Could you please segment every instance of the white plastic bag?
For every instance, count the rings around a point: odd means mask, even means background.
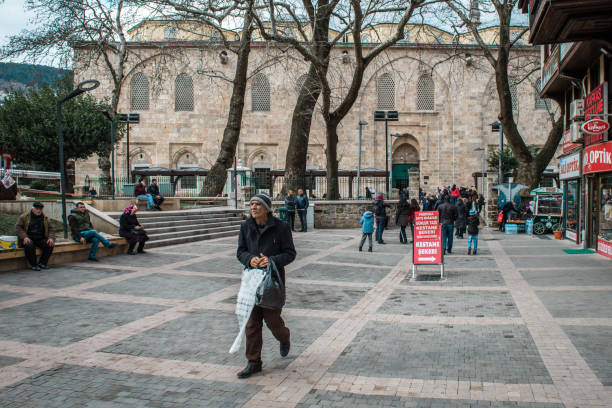
[[[246,326],[254,306],[256,297],[256,291],[262,281],[266,271],[262,269],[253,269],[245,268],[242,273],[242,277],[240,289],[237,297],[236,308],[235,312],[237,316],[239,325],[239,332],[229,351],[230,353],[234,353],[238,351],[245,335]]]

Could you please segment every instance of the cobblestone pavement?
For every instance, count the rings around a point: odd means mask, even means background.
[[[239,287],[241,267],[235,258],[236,237],[150,250],[148,255],[105,257],[98,264],[75,263],[40,272],[25,270],[0,274],[0,407],[301,407],[506,407],[535,408],[612,407],[612,262],[596,254],[567,255],[562,250],[571,243],[522,235],[512,236],[486,230],[481,233],[478,256],[467,256],[466,240],[456,240],[453,254],[446,257],[445,278],[440,280],[438,267],[420,267],[415,280],[411,275],[411,245],[399,245],[396,229],[384,233],[388,245],[375,245],[373,253],[356,251],[360,234],[357,230],[318,231],[294,234],[299,257],[287,270],[287,305],[282,313],[293,335],[290,356],[281,359],[274,337],[264,327],[263,374],[239,381],[235,374],[245,365],[244,345],[238,354],[227,353],[238,328],[232,305]]]

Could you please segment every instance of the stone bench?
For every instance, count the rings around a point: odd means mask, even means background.
[[[170,211],[175,210],[180,210],[180,201],[179,199],[169,198],[165,198],[164,201],[161,206],[162,210]],[[136,200],[136,205],[140,208],[138,209],[146,210],[147,208],[147,201],[145,200]]]
[[[90,243],[84,245],[76,242],[57,242],[53,252],[49,261],[49,265],[54,265],[72,262],[86,261],[91,245]],[[12,271],[30,267],[25,257],[25,252],[23,248],[19,248],[15,250],[0,251],[0,272]],[[101,257],[116,255],[127,252],[127,241],[121,237],[113,237],[108,240],[117,246],[114,248],[106,248],[99,244],[99,248],[96,256]],[[37,256],[41,256],[41,250],[37,248]]]

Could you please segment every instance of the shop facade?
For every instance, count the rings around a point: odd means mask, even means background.
[[[560,157],[560,180],[562,184],[563,194],[563,227],[565,240],[566,239],[578,244],[582,242],[584,223],[581,218],[581,214],[584,214],[584,190],[582,187],[581,146],[575,147],[569,152]]]
[[[582,156],[582,170],[584,175],[583,179],[585,186],[587,209],[585,218],[587,246],[596,249],[598,253],[612,259],[612,141],[608,141],[591,145],[584,148]]]

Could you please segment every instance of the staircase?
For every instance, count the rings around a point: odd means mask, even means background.
[[[217,207],[215,208],[172,211],[140,211],[137,215],[139,222],[145,229],[149,237],[146,246],[150,248],[164,246],[238,235],[243,217],[244,211]],[[121,213],[106,213],[114,219],[119,220]]]

